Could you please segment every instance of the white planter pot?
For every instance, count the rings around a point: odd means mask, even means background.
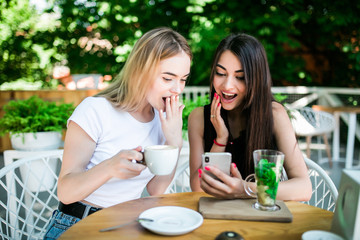
[[[34,151],[51,150],[58,149],[62,145],[61,136],[60,132],[39,132],[35,133],[21,133],[23,134],[10,135],[11,142],[12,146],[15,150],[26,151]],[[28,178],[26,186],[29,190],[35,192],[39,187],[39,178],[41,175],[42,183],[40,190],[41,191],[52,189],[55,185],[55,179],[46,167],[41,159],[32,162],[31,166],[32,172],[35,173],[33,176],[28,176],[29,167],[25,165],[20,167],[20,171],[22,179]],[[56,159],[49,159],[49,165],[55,172],[56,164],[57,163]],[[45,171],[49,172],[44,174],[44,170]],[[36,169],[36,172],[33,170]]]
[[[10,137],[12,146],[15,150],[30,151],[50,150],[57,149],[61,146],[62,142],[61,141],[61,133],[57,132],[38,132],[36,133],[28,133],[14,134],[10,134]]]
[[[26,188],[33,192],[42,191],[48,191],[54,188],[56,183],[55,184],[55,179],[52,172],[56,172],[57,162],[57,158],[48,158],[48,168],[45,164],[41,159],[33,161],[30,165],[24,165],[20,166],[21,177],[26,184]]]

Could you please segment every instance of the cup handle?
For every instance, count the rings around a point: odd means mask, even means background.
[[[251,174],[247,176],[244,181],[245,181],[244,184],[244,189],[248,196],[255,198],[257,197],[257,193],[255,189],[255,191],[251,189],[250,184],[250,183],[252,180],[256,180],[255,175],[256,174]]]

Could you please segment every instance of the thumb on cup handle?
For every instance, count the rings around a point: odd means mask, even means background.
[[[251,174],[249,175],[248,175],[244,181],[245,181],[244,184],[244,189],[248,196],[249,195],[251,197],[256,198],[257,196],[257,192],[255,187],[255,190],[254,190],[249,186],[252,184],[250,184],[252,180],[255,180],[255,174]]]

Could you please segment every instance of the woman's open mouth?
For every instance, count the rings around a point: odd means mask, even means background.
[[[166,99],[169,97],[162,97],[163,103],[163,109],[165,113],[166,110]]]
[[[222,95],[222,99],[226,102],[232,101],[235,97],[236,99],[237,94],[233,94],[222,92],[221,91]]]
[[[167,97],[163,97],[163,99],[162,97],[164,105],[166,105],[166,101]]]

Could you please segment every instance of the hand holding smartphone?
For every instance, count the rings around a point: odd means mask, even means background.
[[[231,153],[225,152],[204,152],[206,153],[202,154],[202,166],[203,170],[206,166],[215,166],[226,174],[230,176],[230,172],[231,160],[232,156]],[[210,173],[207,173],[213,177],[213,178],[218,179],[217,177]]]

